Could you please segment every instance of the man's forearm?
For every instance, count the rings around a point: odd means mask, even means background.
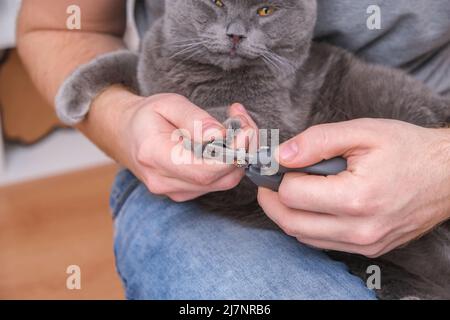
[[[98,55],[119,49],[123,47],[122,41],[118,38],[106,35],[63,32],[55,31],[36,31],[24,35],[20,38],[19,45],[20,54],[37,88],[53,107],[55,97],[60,86],[68,75],[72,73],[78,66],[88,62]],[[117,147],[112,144],[118,140],[111,136],[116,133],[117,125],[115,121],[119,120],[126,104],[123,97],[132,96],[125,88],[117,87],[106,90],[92,106],[90,118],[76,127],[94,143],[105,152],[116,160],[122,161],[116,151]],[[45,43],[45,50],[39,50],[43,43]]]
[[[21,57],[35,85],[46,100],[53,106],[55,97],[59,88],[65,79],[79,66],[88,62],[98,55],[117,50],[124,47],[122,39],[125,23],[124,0],[78,0],[82,10],[83,23],[81,31],[72,31],[65,29],[65,7],[71,3],[67,0],[40,0],[39,4],[34,0],[24,0],[18,24],[18,49]],[[117,160],[122,160],[117,155],[117,147],[113,144],[116,140],[112,135],[116,133],[118,124],[114,121],[119,120],[125,110],[134,96],[125,89],[120,87],[107,89],[92,106],[90,119],[79,125],[79,129],[103,150]]]
[[[77,1],[81,11],[81,30],[68,30],[65,23],[68,16],[66,12],[68,7],[74,3],[70,0],[23,0],[18,22],[17,36],[18,50],[25,65],[38,89],[45,98],[53,105],[54,98],[61,84],[68,75],[80,65],[89,61],[97,55],[118,49],[124,46],[122,39],[125,28],[125,0],[81,0]]]
[[[110,35],[91,33],[81,33],[66,31],[44,30],[42,31],[32,31],[19,36],[18,47],[20,55],[33,81],[41,93],[52,106],[54,103],[54,99],[59,88],[63,81],[79,66],[88,62],[97,56],[104,53],[117,50],[124,47],[121,39]]]

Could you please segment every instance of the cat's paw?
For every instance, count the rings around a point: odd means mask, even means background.
[[[64,83],[61,87],[56,97],[55,103],[56,105],[56,112],[59,119],[65,124],[72,126],[82,121],[88,112],[91,99],[91,95],[89,93],[89,87],[87,86],[81,81],[82,77],[82,73],[81,70],[71,75]]]
[[[126,50],[119,51],[105,54],[80,67],[71,75],[65,81],[58,92],[55,103],[57,115],[62,122],[68,125],[74,125],[80,122],[85,118],[89,111],[91,103],[96,96],[109,86],[115,84],[120,84],[131,89],[135,92],[139,91],[138,83],[136,73],[138,61],[138,56],[133,52]]]

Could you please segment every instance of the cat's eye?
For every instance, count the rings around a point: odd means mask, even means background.
[[[264,17],[272,15],[275,11],[275,7],[271,6],[265,6],[261,8],[257,10],[257,12],[259,16]]]
[[[221,8],[225,6],[224,2],[220,0],[211,0],[216,6]]]

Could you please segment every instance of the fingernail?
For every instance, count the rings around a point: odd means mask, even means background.
[[[293,141],[284,144],[280,147],[280,151],[279,155],[281,160],[288,161],[290,161],[294,159],[297,155],[299,151],[297,143],[296,143]]]
[[[246,110],[242,104],[237,103],[235,104],[234,105],[234,106],[237,110],[241,112],[246,113]]]

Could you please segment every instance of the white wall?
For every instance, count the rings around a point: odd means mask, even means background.
[[[0,49],[10,48],[15,46],[15,23],[18,12],[21,4],[21,0],[1,0],[0,3]]]
[[[43,140],[30,146],[26,146],[17,144],[6,144],[5,151],[4,171],[0,173],[0,186],[3,186],[20,182],[37,179],[95,166],[111,163],[113,162],[87,139],[80,133],[74,130],[66,129],[60,129],[50,135]]]
[[[21,4],[21,0],[1,0],[0,3],[0,59],[2,56],[2,50],[4,49],[11,48],[15,46],[15,34],[16,18]],[[0,136],[0,175],[4,169],[4,145],[3,138],[4,137]],[[0,120],[0,134],[1,132],[1,117]]]

